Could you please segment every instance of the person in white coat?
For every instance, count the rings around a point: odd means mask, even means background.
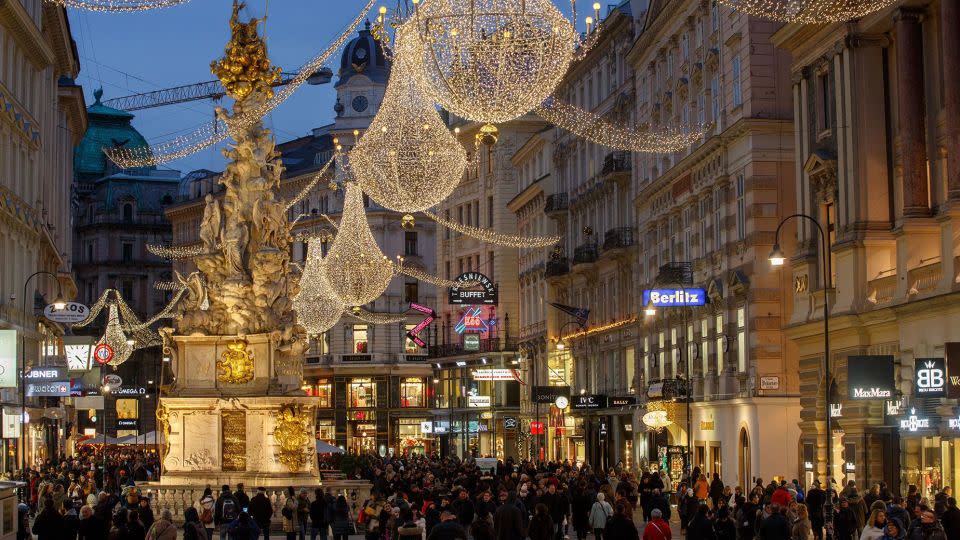
[[[607,519],[613,515],[613,509],[609,503],[605,501],[605,495],[602,493],[598,493],[596,502],[592,505],[589,517],[590,526],[594,531],[595,539],[602,540],[604,528],[606,527]]]

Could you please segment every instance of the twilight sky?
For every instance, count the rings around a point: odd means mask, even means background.
[[[103,86],[104,100],[137,93],[213,80],[209,67],[211,61],[221,56],[229,34],[230,0],[194,0],[184,6],[131,14],[107,14],[71,9],[69,15],[81,62],[81,72],[77,82],[83,86],[88,105],[94,103],[93,90]],[[293,72],[321,51],[355,16],[365,3],[361,0],[273,0],[249,0],[245,15],[262,17],[268,4],[269,14],[266,30],[270,57],[285,71]],[[305,135],[313,128],[333,122],[335,97],[332,85],[312,86],[305,84],[269,116],[266,123],[281,141]],[[152,143],[162,142],[213,121],[213,104],[209,101],[195,101],[189,103],[135,111],[134,126]],[[223,162],[220,145],[164,166],[185,172],[201,168],[221,170]],[[555,0],[556,5],[569,14],[569,0]],[[339,54],[328,64],[336,74]],[[380,4],[393,8],[395,0],[383,0]],[[590,9],[586,2],[578,2],[579,10]]]

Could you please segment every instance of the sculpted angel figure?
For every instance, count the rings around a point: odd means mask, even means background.
[[[207,253],[212,253],[217,250],[220,238],[222,223],[222,213],[219,201],[214,198],[212,194],[207,194],[205,198],[206,204],[200,229],[200,237]]]

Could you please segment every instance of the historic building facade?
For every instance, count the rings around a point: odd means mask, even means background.
[[[784,252],[792,259],[782,273],[795,286],[787,333],[799,348],[801,403],[801,454],[796,466],[810,479],[825,479],[827,452],[832,453],[833,479],[854,479],[862,486],[884,481],[897,493],[916,484],[924,497],[960,481],[960,434],[956,391],[931,391],[927,362],[936,370],[945,357],[960,371],[960,349],[950,355],[951,343],[960,342],[958,295],[960,288],[960,23],[960,1],[942,0],[924,4],[901,2],[851,23],[815,27],[787,25],[773,35],[773,42],[794,56],[791,68],[795,121],[794,139],[795,159],[793,192],[798,211],[817,219],[829,242],[830,276],[822,278],[819,232],[812,222],[798,223],[797,246]],[[887,399],[856,400],[851,390],[864,382],[847,368],[850,356],[871,355],[879,367],[887,355],[895,364],[894,375],[882,387],[893,392]],[[830,380],[824,377],[823,302],[830,307]],[[832,416],[832,448],[826,447],[826,414]],[[829,402],[824,388],[831,386]]]
[[[556,257],[552,257],[546,269],[547,280],[557,303],[591,310],[584,327],[568,314],[557,311],[556,326],[551,329],[548,351],[549,384],[570,387],[572,410],[551,414],[551,420],[562,419],[562,425],[549,427],[555,441],[551,458],[586,460],[599,466],[620,463],[635,465],[633,445],[633,415],[629,406],[607,407],[608,398],[618,397],[634,401],[638,304],[635,300],[635,268],[638,263],[634,200],[636,190],[631,173],[633,163],[630,153],[613,150],[554,127],[553,158],[556,192],[546,204],[545,211],[565,237]],[[636,37],[637,23],[629,1],[610,9],[600,21],[599,38],[586,55],[574,64],[557,89],[557,95],[565,101],[618,122],[630,123],[636,114],[636,95],[633,70],[626,57]],[[592,396],[591,408],[577,408],[579,396]]]
[[[86,129],[83,92],[73,83],[81,68],[65,9],[40,0],[0,3],[0,131],[0,250],[3,262],[0,266],[0,329],[3,333],[0,356],[5,374],[0,401],[14,409],[20,402],[17,352],[22,348],[27,365],[64,365],[62,343],[63,327],[38,316],[45,305],[53,301],[61,291],[64,298],[73,299],[77,291],[72,272],[70,219],[71,213],[70,185],[73,175],[72,150]],[[25,449],[27,461],[55,456],[64,450],[58,431],[63,422],[44,417],[41,401],[33,397],[27,403],[31,421],[24,430],[15,417],[3,420],[1,470],[7,473],[19,468]],[[32,276],[39,271],[52,273],[55,277],[44,274]],[[44,404],[55,406],[56,398]]]
[[[682,475],[685,459],[706,473],[720,473],[727,484],[749,487],[755,479],[784,474],[783,463],[796,461],[800,431],[794,420],[799,413],[796,356],[782,330],[792,307],[789,278],[771,270],[767,260],[780,217],[794,213],[793,148],[788,54],[774,49],[768,40],[779,25],[745,15],[718,4],[694,2],[653,2],[640,19],[641,31],[626,59],[633,66],[637,108],[635,123],[655,128],[708,126],[702,139],[681,153],[635,156],[632,161],[637,232],[641,255],[634,275],[642,290],[657,287],[676,289],[699,287],[706,290],[707,303],[704,307],[662,308],[639,324],[638,382],[647,406],[636,414],[666,409],[671,424],[664,429],[638,433],[634,440],[643,459],[666,469],[675,481]],[[795,229],[791,223],[782,234],[787,239]],[[635,304],[643,304],[640,290]]]

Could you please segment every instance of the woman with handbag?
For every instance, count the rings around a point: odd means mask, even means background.
[[[213,538],[214,530],[214,514],[215,500],[213,496],[211,487],[207,485],[199,502],[199,521],[204,528],[208,539]]]
[[[287,488],[287,498],[281,511],[282,519],[282,529],[286,534],[286,540],[296,540],[300,530],[300,522],[297,515],[298,509],[298,503],[292,486]]]

